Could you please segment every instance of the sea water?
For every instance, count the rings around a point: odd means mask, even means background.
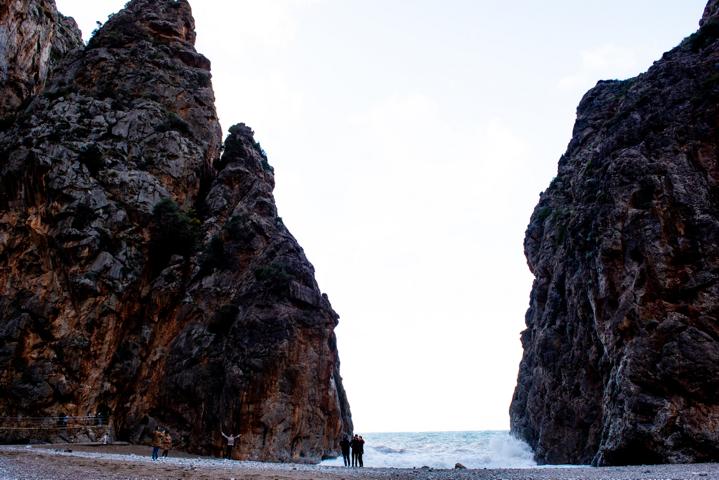
[[[366,467],[420,468],[424,466],[435,468],[453,468],[458,462],[468,468],[527,468],[536,466],[531,448],[524,442],[510,435],[508,431],[469,431],[467,432],[428,432],[406,433],[372,433],[362,434],[365,441],[363,460]],[[340,458],[323,461],[322,465],[342,466],[344,461]]]

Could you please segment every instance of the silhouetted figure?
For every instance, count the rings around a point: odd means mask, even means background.
[[[230,459],[232,459],[232,452],[234,448],[235,442],[235,440],[241,436],[240,434],[234,435],[229,435],[223,434],[225,433],[221,431],[222,436],[226,439],[227,443],[226,447],[226,451],[225,458]]]
[[[358,435],[355,434],[352,439],[350,446],[351,446],[351,466],[355,468],[358,464],[358,459],[357,461],[359,449],[359,439]]]
[[[350,442],[347,436],[344,436],[340,442],[340,445],[343,457],[344,464],[345,468],[350,466]]]
[[[363,462],[364,444],[365,442],[362,436],[359,436],[358,441],[358,450],[357,457],[358,465],[359,467],[363,467]]]

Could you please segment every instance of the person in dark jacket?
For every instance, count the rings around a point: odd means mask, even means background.
[[[357,461],[357,457],[359,450],[359,439],[358,435],[355,434],[352,439],[350,446],[351,446],[351,465],[352,467],[356,467],[358,463]]]
[[[344,436],[340,442],[340,445],[343,457],[344,464],[345,468],[350,466],[350,442],[347,436]]]
[[[357,459],[358,465],[359,467],[363,467],[363,462],[364,444],[365,442],[362,436],[358,436],[358,448]]]

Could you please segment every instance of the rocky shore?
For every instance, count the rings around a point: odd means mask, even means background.
[[[27,480],[51,479],[56,480],[74,480],[78,478],[97,479],[263,479],[284,480],[333,479],[394,479],[443,480],[447,479],[538,480],[642,480],[668,479],[677,480],[719,479],[719,464],[685,464],[620,467],[563,467],[520,469],[444,470],[424,468],[404,469],[380,468],[348,469],[340,467],[333,467],[272,463],[230,461],[189,455],[173,451],[171,457],[154,462],[149,459],[149,447],[128,446],[118,447],[113,446],[77,447],[73,445],[69,448],[20,446],[0,447],[0,480],[20,479]]]

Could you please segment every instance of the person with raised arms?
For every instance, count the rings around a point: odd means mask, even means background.
[[[241,434],[233,435],[226,435],[221,429],[221,435],[225,438],[227,443],[226,448],[225,458],[232,459],[232,452],[234,448],[235,440],[241,436]]]

